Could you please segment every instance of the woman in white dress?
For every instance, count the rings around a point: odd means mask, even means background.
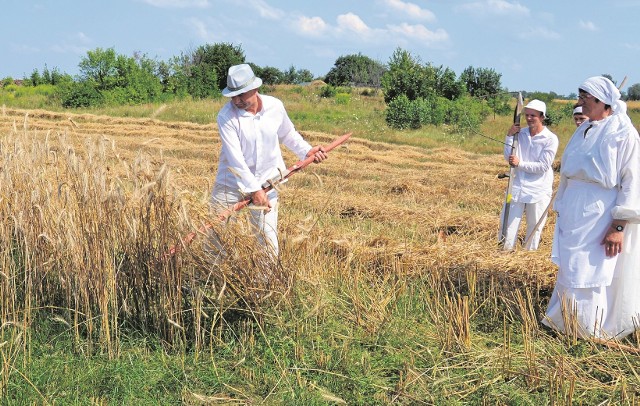
[[[556,284],[543,323],[560,331],[581,337],[593,337],[601,339],[621,338],[640,328],[640,242],[637,225],[640,221],[640,137],[626,113],[626,104],[620,100],[620,92],[609,79],[602,77],[590,77],[580,86],[578,104],[589,118],[577,128],[565,149],[561,161],[560,182],[554,206],[557,216],[552,251],[552,261],[559,267]]]

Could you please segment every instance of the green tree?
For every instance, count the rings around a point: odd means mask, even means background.
[[[612,75],[608,74],[604,73],[606,74],[602,74],[601,76],[606,78],[608,79],[616,85],[617,84],[615,80],[614,80]]]
[[[410,101],[420,98],[429,98],[435,95],[434,86],[436,82],[436,76],[435,72],[432,68],[423,66],[418,59],[413,57],[410,52],[398,48],[394,52],[388,65],[388,69],[383,76],[381,81],[384,94],[384,98],[387,105],[392,100],[401,95],[405,95]]]
[[[187,82],[187,91],[192,97],[202,99],[209,97],[217,97],[220,93],[219,84],[219,80],[215,70],[211,68],[211,66],[207,64],[199,64],[193,66],[190,68]]]
[[[112,90],[113,99],[108,98],[116,104],[135,104],[157,100],[162,92],[162,86],[159,76],[156,75],[156,69],[157,63],[146,56],[146,55],[135,53],[133,57],[129,57],[122,55],[117,55],[116,60],[116,69],[115,86]]]
[[[501,75],[494,70],[489,68],[476,68],[469,66],[460,74],[460,79],[465,86],[469,94],[473,97],[491,97],[496,95],[502,91],[501,80]]]
[[[228,70],[231,66],[243,63],[245,62],[245,56],[241,46],[236,46],[230,43],[217,43],[213,44],[205,44],[196,49],[192,56],[192,63],[196,66],[200,66],[203,73],[204,69],[213,69],[217,78],[217,85],[219,91],[226,87],[226,81]]]
[[[537,99],[542,101],[546,103],[550,103],[555,99],[557,98],[557,94],[553,93],[541,92],[537,91],[535,92],[527,92],[525,98],[530,100]]]
[[[289,84],[299,84],[305,82],[309,82],[313,80],[313,75],[309,70],[303,69],[296,69],[292,64],[286,71],[282,73],[282,83]]]
[[[483,113],[483,102],[476,98],[469,97],[465,91],[464,84],[461,79],[456,79],[456,75],[451,69],[440,66],[436,67],[429,64],[424,65],[407,51],[398,48],[391,57],[388,65],[389,69],[382,78],[382,85],[387,105],[385,120],[390,127],[400,129],[411,128],[416,129],[426,125],[436,125],[449,124],[454,131],[460,132],[476,129],[482,121]]]
[[[627,99],[630,100],[634,101],[636,100],[640,100],[640,83],[636,83],[628,88],[627,93]]]
[[[169,62],[161,61],[156,65],[156,74],[162,87],[162,92],[165,96],[172,95],[170,96],[184,97],[188,94],[186,77],[177,59],[174,56]]]
[[[455,72],[448,67],[444,68],[441,66],[436,69],[436,93],[441,96],[449,100],[454,100],[462,96],[465,90],[464,85],[461,81],[457,79]]]
[[[116,85],[117,73],[117,67],[116,63],[117,57],[115,50],[112,48],[105,49],[97,48],[94,50],[88,51],[86,57],[82,58],[79,64],[80,75],[81,79],[95,84],[96,90],[101,91],[112,89]]]
[[[324,81],[333,86],[361,86],[380,87],[382,77],[386,69],[382,64],[368,57],[361,54],[353,54],[339,57],[325,77]]]
[[[297,79],[296,70],[295,68],[292,64],[287,70],[283,72],[282,83],[287,84],[293,84],[297,82],[296,77]]]
[[[262,68],[254,64],[250,63],[255,74],[262,79],[264,84],[271,85],[275,85],[283,82],[283,72],[277,68],[269,66],[262,67]]]
[[[102,103],[113,104],[135,104],[157,100],[161,95],[163,88],[160,78],[157,74],[157,63],[145,56],[137,53],[132,57],[117,54],[113,48],[105,49],[98,48],[87,52],[87,56],[81,59],[79,64],[80,72],[79,81],[61,89],[60,93],[63,105],[67,107],[79,107]]]
[[[240,47],[228,43],[204,44],[193,51],[188,51],[173,59],[171,66],[175,80],[171,84],[172,88],[178,90],[184,89],[195,98],[216,97],[226,85],[226,78],[229,67],[245,62],[244,53]],[[165,79],[165,83],[169,85],[170,81]]]
[[[37,69],[34,69],[31,74],[28,80],[24,81],[25,85],[32,86],[37,86],[44,83],[43,79],[41,75]]]
[[[299,84],[313,81],[314,77],[311,71],[307,69],[300,69],[296,71],[296,81],[293,83]]]
[[[49,70],[46,64],[41,74],[38,69],[34,69],[29,78],[25,79],[25,85],[29,86],[48,85],[58,85],[66,82],[70,82],[74,79],[70,75],[62,73],[56,68]]]

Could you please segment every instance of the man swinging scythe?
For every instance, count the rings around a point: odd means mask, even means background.
[[[558,147],[558,137],[544,125],[546,110],[546,104],[539,100],[532,100],[524,107],[524,111],[527,127],[520,129],[520,117],[523,110],[523,101],[520,92],[514,114],[514,123],[509,130],[505,141],[504,154],[505,160],[510,164],[510,171],[504,206],[502,210],[499,238],[503,250],[514,250],[516,243],[520,224],[523,214],[526,216],[527,230],[525,239],[528,243],[524,248],[528,250],[534,250],[538,248],[542,227],[536,228],[546,209],[552,196],[553,178],[553,171],[552,166]]]
[[[275,259],[278,255],[278,238],[277,234],[278,214],[278,192],[277,185],[287,180],[290,175],[314,162],[320,162],[327,158],[327,153],[347,140],[351,133],[343,135],[327,146],[311,146],[294,127],[282,102],[274,97],[258,93],[262,80],[256,76],[249,64],[240,64],[229,67],[226,86],[221,93],[230,99],[218,113],[217,121],[221,144],[221,150],[216,178],[212,193],[211,202],[221,221],[229,219],[232,214],[253,203],[253,209],[249,215],[254,234],[266,249],[267,253]],[[288,169],[284,165],[281,148],[282,143],[301,160]],[[183,239],[182,244],[189,244],[198,233],[193,232]],[[170,257],[180,249],[180,244],[170,248],[165,257]],[[198,231],[204,232],[212,226],[207,224]],[[214,239],[211,243],[218,248],[219,242]]]

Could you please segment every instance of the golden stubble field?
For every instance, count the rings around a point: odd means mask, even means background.
[[[552,286],[556,267],[549,260],[554,219],[552,213],[544,231],[540,249],[536,252],[517,251],[512,253],[501,253],[496,243],[499,215],[506,183],[496,176],[508,170],[500,155],[480,155],[459,149],[447,148],[425,149],[371,142],[360,138],[356,132],[346,144],[332,152],[329,159],[320,165],[312,165],[293,177],[282,189],[280,223],[283,257],[300,249],[328,244],[338,250],[371,258],[371,266],[382,263],[392,263],[405,273],[430,269],[472,270],[498,277],[515,278],[527,283],[532,282],[546,290]],[[0,135],[9,138],[18,134],[54,141],[60,135],[75,145],[79,156],[88,141],[102,140],[125,161],[145,156],[152,162],[166,164],[175,185],[196,206],[205,207],[217,166],[219,147],[215,125],[204,125],[182,122],[164,122],[154,119],[117,118],[84,114],[73,114],[34,110],[3,109],[0,113]],[[301,132],[311,144],[326,144],[339,135],[307,132],[301,127]],[[106,176],[117,176],[120,166],[113,165]],[[288,166],[295,162],[295,157],[286,151],[285,159]]]

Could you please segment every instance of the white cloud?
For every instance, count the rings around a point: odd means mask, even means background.
[[[356,33],[360,35],[369,35],[371,32],[371,30],[364,22],[360,17],[352,13],[346,13],[348,14],[339,15],[337,18],[338,27],[343,30],[347,31],[351,31]]]
[[[509,56],[502,56],[500,59],[500,66],[504,66],[508,68],[513,71],[519,71],[517,72],[523,71],[524,66],[523,65],[521,60],[516,58],[513,58]]]
[[[392,9],[399,11],[405,14],[414,19],[423,20],[427,21],[432,22],[436,20],[435,14],[429,10],[421,8],[421,7],[413,3],[405,2],[401,0],[383,0],[383,3]]]
[[[196,18],[191,18],[187,20],[187,25],[189,28],[196,36],[205,41],[214,41],[214,36],[210,32],[206,23]]]
[[[41,49],[32,45],[24,44],[11,43],[10,46],[11,50],[17,53],[22,54],[31,54],[40,53]]]
[[[62,43],[60,44],[55,44],[49,47],[50,50],[57,53],[66,54],[70,53],[79,55],[86,54],[90,49],[86,46],[67,43]]]
[[[328,24],[320,17],[312,17],[300,16],[295,20],[293,24],[294,30],[300,34],[305,36],[316,37],[322,37],[329,28]]]
[[[640,49],[640,44],[624,43],[623,42],[622,46],[627,49],[635,51],[639,51]]]
[[[544,27],[535,27],[537,28],[532,28],[526,31],[519,32],[518,37],[522,39],[536,40],[538,39],[553,40],[557,40],[561,38],[560,34],[552,30],[548,29]]]
[[[205,8],[209,7],[209,0],[142,0],[143,2],[155,7],[164,8]]]
[[[598,29],[594,23],[590,21],[582,21],[581,19],[580,23],[579,23],[581,28],[588,31],[598,31]]]
[[[65,40],[59,43],[49,46],[49,49],[54,52],[59,53],[65,54],[69,53],[74,54],[84,54],[90,49],[89,45],[93,42],[91,38],[87,36],[84,32],[78,32],[71,35]]]
[[[481,1],[476,1],[467,3],[457,7],[454,9],[457,11],[472,13],[478,15],[501,15],[520,16],[518,17],[529,15],[530,10],[526,7],[517,2],[511,2],[504,0],[483,0]]]
[[[82,32],[78,32],[72,37],[75,39],[79,41],[80,43],[87,44],[91,43],[92,41],[86,34]]]
[[[256,9],[261,17],[272,20],[278,20],[282,18],[285,13],[281,10],[270,6],[263,0],[250,0],[249,4]]]
[[[389,25],[388,28],[390,32],[404,36],[411,40],[421,42],[430,47],[436,47],[444,44],[449,41],[449,35],[445,30],[439,29],[432,31],[422,25],[413,25],[405,23],[398,25]]]

